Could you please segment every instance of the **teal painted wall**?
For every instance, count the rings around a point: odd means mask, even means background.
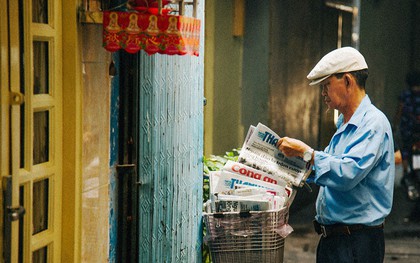
[[[139,98],[138,140],[139,158],[137,169],[139,183],[139,216],[138,220],[139,238],[138,256],[139,262],[201,262],[202,224],[202,219],[203,129],[204,67],[204,53],[203,42],[201,42],[200,56],[172,56],[156,54],[149,56],[144,52],[140,52],[138,73],[140,85],[138,88]],[[200,41],[204,36],[204,1],[200,1],[198,16],[202,21],[202,31]]]
[[[117,71],[115,76],[111,78],[110,111],[110,158],[109,162],[110,170],[109,203],[109,262],[112,263],[117,261],[117,252],[118,230],[118,205],[117,174],[116,167],[118,160],[118,130],[119,102],[119,75]],[[118,53],[112,54],[112,59],[115,64],[115,70],[119,69],[119,57]]]

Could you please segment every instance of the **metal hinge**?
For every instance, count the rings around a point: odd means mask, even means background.
[[[118,171],[120,175],[125,175],[130,174],[135,175],[136,167],[136,165],[134,164],[118,164],[117,166],[116,164],[117,171]],[[137,186],[141,186],[144,184],[140,181],[136,181],[135,183]]]

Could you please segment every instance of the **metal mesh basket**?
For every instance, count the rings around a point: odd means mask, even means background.
[[[288,208],[275,211],[260,211],[241,213],[236,212],[218,213],[204,213],[204,221],[206,225],[206,235],[205,239],[209,247],[213,263],[230,262],[234,263],[259,262],[283,262],[284,252],[284,238],[280,235],[282,226],[286,225],[288,218]]]

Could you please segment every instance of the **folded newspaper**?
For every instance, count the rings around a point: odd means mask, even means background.
[[[291,205],[296,194],[292,186],[302,186],[311,171],[311,165],[299,157],[286,157],[278,150],[277,145],[280,137],[266,126],[260,123],[256,126],[251,126],[246,137],[238,158],[238,162],[228,160],[220,171],[211,172],[209,176],[210,188],[210,199],[207,206],[208,212],[231,212],[277,210]]]
[[[223,170],[221,171],[214,171],[209,173],[210,181],[210,199],[208,203],[208,208],[213,212],[230,212],[253,211],[260,211],[281,209],[282,208],[289,205],[291,201],[292,190],[284,184],[280,185],[262,181],[261,179],[255,179],[238,173],[234,173]],[[237,163],[239,165],[245,166],[244,165]]]
[[[277,143],[281,137],[266,126],[260,123],[257,124],[259,125],[250,127],[243,146],[240,152],[238,162],[262,171],[268,174],[282,179],[296,186],[302,187],[311,171],[311,164],[306,162],[300,157],[286,157],[277,147]]]
[[[268,182],[272,184],[281,186],[283,190],[287,197],[291,197],[293,190],[288,182],[282,179],[264,172],[241,163],[228,160],[222,169],[222,171],[226,171],[232,173],[248,177],[254,179],[262,181],[267,185]]]

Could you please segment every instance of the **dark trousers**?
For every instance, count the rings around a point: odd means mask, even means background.
[[[368,229],[364,229],[351,233],[350,235],[342,234],[325,237],[321,236],[317,249],[317,263],[382,263],[384,260],[385,246],[384,233],[382,228],[372,228]]]

